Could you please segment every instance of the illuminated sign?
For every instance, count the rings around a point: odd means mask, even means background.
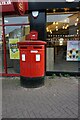
[[[0,13],[5,13],[7,16],[7,13],[11,14],[11,11],[13,13],[14,11],[15,14],[24,15],[26,10],[28,10],[28,1],[26,0],[26,2],[23,1],[25,0],[15,0],[15,3],[14,0],[0,0],[0,6],[2,6],[1,10],[0,8]]]
[[[17,5],[18,9],[20,14],[23,15],[25,12],[25,6],[24,2],[18,2]]]
[[[24,15],[27,7],[28,10],[28,2],[23,2],[23,0],[17,0],[17,2],[13,2],[15,9],[18,14],[23,15]]]
[[[9,1],[3,1],[1,2],[0,0],[0,5],[10,5],[11,4],[11,0],[7,0]]]

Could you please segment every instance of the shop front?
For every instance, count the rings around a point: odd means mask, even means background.
[[[27,37],[31,30],[35,30],[38,31],[38,39],[41,40],[45,41],[47,42],[46,49],[46,62],[45,60],[46,68],[46,74],[51,74],[55,73],[57,74],[64,73],[68,73],[78,75],[80,74],[80,65],[79,67],[80,61],[80,33],[79,35],[80,29],[80,16],[79,5],[79,1],[77,2],[73,2],[69,3],[65,2],[61,3],[55,2],[30,2],[28,3],[28,7],[23,14],[24,15],[14,12],[12,12],[12,16],[10,11],[4,13],[1,18],[0,20],[2,23],[0,26],[2,29],[3,33],[2,34],[1,32],[2,36],[0,36],[0,58],[2,58],[0,63],[2,67],[1,66],[0,71],[1,75],[6,76],[19,76],[20,71],[20,67],[19,63],[20,59],[19,54],[19,50],[17,46],[17,42],[21,41],[25,41]],[[17,9],[14,5],[14,11]],[[35,13],[35,14],[32,14],[32,10]]]
[[[46,60],[47,62],[46,66],[47,71],[53,71],[57,73],[57,72],[59,73],[63,72],[70,73],[76,73],[80,71],[79,65],[80,59],[80,40],[79,36],[80,26],[79,20],[80,12],[76,9],[75,11],[71,10],[68,9],[70,8],[58,8],[54,8],[53,11],[50,9],[47,10],[47,22],[46,26],[47,34],[47,39],[46,39],[48,44],[47,45],[47,52],[46,50],[47,56]]]
[[[0,35],[0,62],[1,60],[0,65],[0,76],[19,76],[20,69],[19,66],[19,61],[20,57],[19,54],[19,50],[17,46],[17,42],[18,42],[25,39],[26,35],[29,34],[30,29],[29,25],[30,26],[28,18],[28,14],[27,13],[28,9],[28,5],[27,0],[24,4],[24,2],[15,2],[15,3],[10,0],[7,0],[7,2],[5,1],[1,1],[0,4],[0,9],[1,7],[0,12],[1,13],[0,20],[0,30],[1,28]]]

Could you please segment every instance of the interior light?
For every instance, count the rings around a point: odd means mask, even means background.
[[[64,28],[67,29],[67,26]]]
[[[58,31],[58,28],[55,30]]]
[[[56,22],[56,25],[58,25],[58,22]]]
[[[52,23],[55,24],[55,22]]]
[[[50,32],[51,33],[52,33],[51,29]]]
[[[77,29],[77,32],[79,32],[79,29]]]
[[[69,27],[68,23],[67,26],[68,27]]]
[[[46,29],[48,33],[49,31],[48,26]]]
[[[58,27],[59,26],[56,26],[56,30]]]
[[[55,10],[57,9],[53,9],[53,12],[57,11]]]
[[[62,28],[64,29],[66,27],[63,26]]]
[[[59,41],[59,45],[63,45],[63,43],[64,39],[62,38],[60,38]]]
[[[75,26],[77,26],[77,23],[75,23]]]
[[[77,34],[79,34],[78,31]]]
[[[46,29],[48,30],[48,26]]]
[[[77,18],[76,20],[78,23],[79,19],[79,18]]]

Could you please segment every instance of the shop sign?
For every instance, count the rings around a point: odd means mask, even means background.
[[[6,0],[8,1],[0,1],[0,5],[10,5],[11,4],[11,0]]]
[[[0,0],[0,7],[1,5],[0,13],[6,13],[4,14],[10,13],[11,15],[11,12],[14,12],[14,8],[12,0]]]
[[[80,41],[67,41],[67,61],[80,61]]]
[[[2,12],[7,14],[8,12],[12,13],[10,12],[15,12],[20,15],[24,15],[26,10],[28,10],[28,4],[27,0],[26,1],[25,3],[24,0],[15,0],[15,3],[14,0],[0,0],[0,6],[2,6],[2,9],[0,9],[1,14]]]
[[[17,38],[13,39],[9,39],[9,47],[10,55],[10,59],[19,59],[20,58],[19,55],[19,50],[17,46],[17,42],[19,42],[19,39]]]
[[[24,15],[26,10],[28,10],[28,2],[24,2],[23,0],[17,0],[17,2],[13,2],[14,6],[15,9],[18,14],[23,15]]]

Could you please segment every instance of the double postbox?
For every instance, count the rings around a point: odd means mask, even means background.
[[[34,38],[31,40],[31,39],[26,41],[18,42],[18,44],[20,52],[20,75],[22,79],[22,77],[25,78],[32,78],[30,79],[35,78],[43,78],[45,75],[45,46],[46,42],[35,39],[37,38],[37,34],[35,33],[34,35],[34,32],[32,32],[30,38]]]

